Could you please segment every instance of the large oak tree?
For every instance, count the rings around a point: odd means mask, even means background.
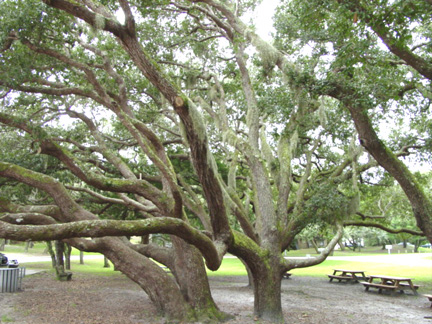
[[[341,236],[343,225],[369,225],[358,217],[362,173],[377,166],[375,159],[362,160],[363,148],[355,140],[354,121],[363,145],[401,184],[412,203],[420,230],[430,238],[430,199],[422,196],[417,181],[397,157],[408,153],[396,142],[394,153],[379,139],[368,112],[380,107],[394,97],[382,95],[395,89],[388,83],[374,92],[367,70],[360,76],[350,76],[349,53],[336,49],[329,62],[324,49],[332,42],[345,42],[337,32],[327,30],[328,39],[314,40],[320,26],[308,30],[307,7],[298,10],[304,20],[293,17],[288,7],[281,9],[278,43],[268,44],[240,19],[255,2],[205,1],[104,1],[32,0],[24,2],[6,1],[2,4],[0,85],[3,92],[0,119],[3,129],[0,174],[2,181],[0,236],[22,240],[63,239],[79,249],[103,253],[124,273],[144,289],[161,314],[172,320],[193,321],[200,319],[220,321],[227,317],[212,300],[202,257],[210,270],[217,270],[226,251],[236,255],[246,264],[253,283],[256,316],[275,322],[283,322],[280,295],[281,276],[290,269],[314,265],[324,260]],[[334,237],[319,257],[304,260],[284,259],[281,254],[304,228],[317,224],[334,230]],[[170,235],[173,247],[165,248],[152,243],[133,245],[124,236],[150,234]],[[342,23],[352,8],[338,1],[328,1],[326,20],[339,15]],[[294,55],[293,46],[307,38],[314,44],[312,55]],[[153,260],[166,265],[175,274],[172,279]],[[397,75],[400,64],[386,67]],[[357,35],[350,35],[353,45]]]

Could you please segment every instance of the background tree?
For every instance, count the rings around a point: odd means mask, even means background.
[[[306,3],[299,1],[284,1],[277,20],[280,46],[286,51],[300,53],[304,47],[312,48],[322,72],[310,84],[314,85],[319,93],[335,98],[349,111],[358,132],[360,143],[389,174],[397,180],[410,201],[417,224],[431,242],[432,238],[431,214],[432,203],[424,188],[397,153],[416,152],[416,163],[429,159],[430,149],[430,86],[432,66],[430,62],[430,30],[427,26],[432,7],[429,1],[380,1],[378,6],[376,2],[364,1],[337,0],[325,2],[313,1]],[[379,130],[384,121],[396,128],[386,127],[385,134],[380,134]]]

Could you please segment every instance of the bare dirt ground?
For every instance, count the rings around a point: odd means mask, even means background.
[[[153,324],[164,323],[163,319],[158,317],[146,294],[135,284],[120,274],[108,277],[93,275],[74,274],[71,282],[58,282],[52,274],[41,273],[25,277],[23,281],[23,291],[12,293],[0,293],[0,323],[31,324]],[[365,292],[361,284],[330,283],[324,278],[297,277],[292,275],[291,279],[284,279],[282,286],[282,300],[286,323],[322,323],[343,324],[347,323],[374,324],[398,323],[405,324],[432,324],[432,320],[424,317],[432,317],[432,309],[429,302],[421,293],[417,296],[407,293],[394,296],[379,294],[375,292]],[[253,294],[251,289],[246,287],[247,281],[246,277],[211,277],[210,281],[214,298],[221,309],[235,316],[236,318],[226,323],[233,324],[266,323],[253,318]]]

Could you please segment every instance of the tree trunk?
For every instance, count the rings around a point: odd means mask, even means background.
[[[65,244],[65,248],[64,252],[65,258],[65,268],[66,270],[70,270],[71,268],[71,260],[70,260],[72,248],[69,244]]]
[[[108,258],[105,256],[104,257],[104,266],[102,267],[107,268],[109,268],[110,267]]]
[[[262,319],[274,323],[284,323],[284,319],[282,311],[281,300],[281,282],[286,269],[282,267],[281,260],[281,253],[276,244],[268,244],[269,249],[262,249],[253,241],[248,237],[238,232],[234,232],[234,240],[228,251],[240,258],[247,264],[253,279],[254,301],[254,313],[257,319]]]
[[[125,245],[120,238],[103,238],[97,240],[101,252],[114,264],[115,268],[119,270],[140,286],[147,294],[160,315],[166,317],[168,321],[188,322],[192,322],[196,319],[194,311],[181,293],[175,281],[167,274],[157,264]]]
[[[46,241],[47,250],[51,258],[52,263],[52,267],[55,268],[57,263],[56,260],[56,256],[53,248],[52,243],[51,241]]]
[[[284,323],[284,319],[282,311],[281,300],[281,286],[282,274],[280,268],[279,259],[277,256],[272,263],[271,260],[263,260],[260,265],[251,269],[253,275],[254,287],[254,313],[256,317],[274,323]]]
[[[339,246],[341,251],[345,251],[345,247],[343,243],[342,244],[342,240],[339,240],[338,243]]]
[[[25,244],[25,252],[29,252],[28,251],[30,247],[31,249],[33,242],[30,241],[26,241]]]
[[[316,242],[314,238],[310,240],[312,241],[311,242],[314,248],[316,253],[319,254],[318,248],[318,244]]]
[[[84,264],[84,252],[82,251],[80,251],[80,256],[79,260],[81,261],[79,261],[81,266],[82,265]]]
[[[196,315],[199,320],[203,320],[214,319],[220,321],[226,320],[229,316],[229,315],[219,310],[212,297],[205,268],[202,257],[197,249],[178,238],[173,236],[172,239],[174,251],[174,274],[183,296],[195,310]]]
[[[254,282],[252,273],[249,267],[246,262],[244,262],[241,258],[240,260],[243,264],[244,265],[247,272],[248,278],[248,285],[247,287],[253,288],[254,286]]]
[[[55,245],[56,265],[55,268],[58,281],[59,280],[63,280],[63,278],[66,278],[66,275],[63,255],[64,257],[64,243],[61,241],[55,240]]]

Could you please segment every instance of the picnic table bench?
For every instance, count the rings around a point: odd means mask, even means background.
[[[290,279],[290,277],[292,274],[288,272],[286,272],[283,274],[283,278],[288,279]]]
[[[427,299],[431,302],[431,306],[430,306],[432,309],[432,295],[425,294],[424,296],[427,298],[429,298]]]
[[[345,282],[358,283],[360,279],[365,280],[370,279],[365,275],[365,271],[361,270],[356,270],[336,269],[332,269],[334,270],[333,274],[329,274],[328,277],[330,278],[329,282],[332,282],[335,278],[339,282]]]
[[[369,276],[369,281],[365,282],[361,282],[365,288],[365,292],[369,290],[369,288],[374,288],[378,289],[379,294],[384,290],[388,290],[393,294],[397,291],[404,293],[405,290],[411,290],[417,296],[417,290],[419,287],[419,285],[414,285],[411,278],[406,278],[376,275]],[[373,282],[374,279],[378,279],[379,282]]]

